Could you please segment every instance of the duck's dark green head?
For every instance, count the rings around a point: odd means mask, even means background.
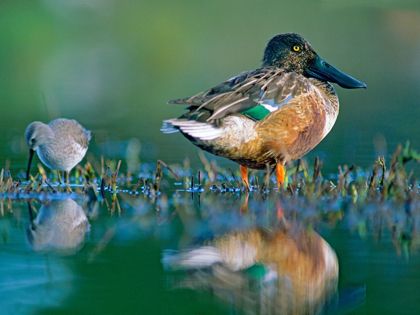
[[[263,60],[263,66],[275,66],[293,71],[304,75],[306,69],[310,63],[312,63],[315,57],[316,53],[308,42],[304,38],[297,34],[293,33],[285,33],[273,37],[268,43],[265,49]]]
[[[365,84],[340,71],[322,59],[318,55],[307,41],[300,35],[293,33],[285,33],[273,37],[266,46],[263,59],[263,66],[274,66],[296,72],[307,77],[313,77],[325,81],[336,83],[344,88],[366,88]]]

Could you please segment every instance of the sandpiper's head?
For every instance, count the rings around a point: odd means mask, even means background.
[[[25,139],[29,147],[29,154],[27,170],[27,181],[29,178],[30,168],[34,152],[38,147],[46,144],[53,139],[53,132],[49,126],[41,122],[33,122],[26,128],[25,135]]]
[[[36,121],[36,122],[31,123],[26,129],[25,134],[25,139],[30,149],[35,151],[38,147],[47,143],[52,139],[53,134],[51,128],[47,125],[41,122]]]
[[[273,37],[268,43],[264,51],[263,66],[273,66],[286,69],[298,73],[307,77],[312,77],[323,81],[327,81],[339,84],[342,88],[366,88],[365,84],[338,70],[318,56],[318,55],[307,41],[300,35],[293,33],[285,33]]]

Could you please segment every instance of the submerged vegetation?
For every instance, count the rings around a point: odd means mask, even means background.
[[[278,218],[279,212],[287,218],[300,216],[310,225],[316,224],[320,221],[333,223],[341,219],[346,211],[352,220],[352,228],[357,229],[361,236],[365,235],[369,223],[379,239],[385,226],[388,227],[398,252],[417,249],[418,245],[417,231],[419,202],[419,183],[412,170],[407,169],[408,163],[420,163],[420,155],[407,144],[403,147],[399,145],[388,162],[384,157],[377,158],[371,170],[364,170],[358,167],[345,165],[338,168],[339,172],[326,177],[322,172],[323,161],[316,158],[312,167],[307,160],[299,160],[288,168],[285,182],[279,191],[269,170],[265,174],[254,171],[250,177],[251,191],[243,184],[238,174],[231,169],[221,169],[214,160],[210,162],[200,151],[202,166],[197,172],[192,170],[187,157],[181,165],[168,165],[161,160],[154,164],[143,164],[139,166],[140,173],[136,174],[120,171],[123,167],[121,161],[91,160],[83,166],[78,166],[71,177],[73,193],[69,194],[61,182],[58,172],[53,172],[48,176],[43,167],[38,163],[39,173],[28,181],[20,181],[25,177],[22,170],[15,179],[8,169],[2,169],[0,175],[0,189],[2,197],[0,213],[3,217],[7,211],[13,212],[11,200],[18,201],[33,200],[42,202],[46,200],[67,198],[82,199],[93,209],[97,201],[105,203],[110,214],[124,212],[121,202],[130,205],[148,204],[164,221],[174,217],[183,203],[196,200],[198,209],[203,204],[207,209],[224,203],[223,210],[219,207],[216,211],[233,211],[237,203],[239,213],[264,209],[273,214],[273,218]]]
[[[138,175],[120,171],[123,167],[122,161],[108,161],[101,157],[100,161],[90,159],[84,166],[77,166],[70,181],[73,192],[68,194],[58,172],[53,172],[48,176],[43,167],[38,163],[38,174],[27,181],[21,181],[25,175],[22,170],[15,179],[8,169],[2,169],[0,175],[0,188],[2,199],[0,203],[0,215],[4,216],[9,212],[13,212],[12,202],[20,202],[29,201],[30,207],[36,212],[35,204],[50,200],[71,198],[81,200],[86,204],[89,211],[95,212],[97,202],[103,203],[110,215],[123,213],[128,206],[135,209],[148,207],[150,214],[156,213],[158,226],[178,216],[183,220],[181,213],[183,207],[194,205],[200,213],[198,217],[207,217],[223,213],[228,216],[239,215],[248,212],[252,213],[252,223],[263,221],[265,226],[272,226],[280,217],[297,219],[306,226],[314,228],[320,224],[335,224],[346,215],[351,229],[357,230],[361,237],[365,237],[371,230],[377,239],[381,238],[385,229],[390,234],[398,255],[416,252],[420,241],[417,233],[419,222],[419,183],[412,170],[407,169],[408,163],[420,163],[420,155],[407,144],[403,147],[399,145],[390,160],[386,161],[384,157],[378,157],[371,170],[364,170],[358,167],[345,165],[338,167],[338,173],[326,177],[322,172],[323,160],[316,158],[312,166],[305,160],[299,160],[288,168],[285,182],[279,191],[270,170],[259,173],[255,171],[250,174],[250,191],[241,181],[240,176],[231,169],[220,168],[215,161],[210,161],[200,152],[202,166],[200,170],[192,171],[188,157],[179,165],[168,165],[162,161],[140,165]],[[222,223],[240,228],[241,224],[251,224],[245,220]]]

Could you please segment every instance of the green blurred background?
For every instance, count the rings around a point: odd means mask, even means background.
[[[160,158],[168,163],[179,162],[187,155],[197,164],[197,149],[179,134],[163,135],[159,130],[162,120],[178,116],[183,112],[182,106],[165,104],[171,99],[190,96],[215,85],[241,72],[259,67],[265,45],[272,36],[285,32],[297,32],[308,40],[320,56],[341,70],[366,83],[368,90],[345,90],[337,87],[341,105],[339,118],[331,133],[309,156],[319,155],[327,157],[326,167],[335,170],[338,164],[355,164],[366,167],[379,155],[390,155],[399,142],[410,140],[415,148],[420,148],[419,132],[420,98],[420,1],[397,0],[367,1],[343,0],[315,1],[219,1],[60,0],[28,1],[2,0],[0,4],[0,115],[0,166],[9,157],[12,171],[25,167],[27,147],[22,136],[26,127],[33,120],[47,121],[59,117],[74,118],[93,132],[94,137],[90,152],[97,157],[103,154],[108,158],[125,158],[129,144],[135,143],[142,161]]]

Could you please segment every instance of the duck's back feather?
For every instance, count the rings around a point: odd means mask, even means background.
[[[215,87],[192,97],[170,101],[169,104],[183,104],[190,105],[186,114],[179,118],[204,122],[204,117],[206,122],[211,122],[225,117],[230,114],[237,114],[242,113],[255,120],[259,120],[265,117],[262,112],[266,115],[276,110],[300,94],[305,93],[311,88],[311,84],[308,79],[299,74],[282,69],[276,68],[262,68],[254,71],[246,72],[226,81]]]
[[[243,73],[193,97],[170,101],[169,104],[179,104],[190,105],[181,117],[164,121],[161,131],[165,133],[172,133],[180,130],[185,134],[205,141],[215,139],[221,136],[224,118],[230,115],[244,115],[250,119],[257,121],[264,119],[267,115],[278,110],[285,104],[308,92],[313,87],[309,80],[297,73],[277,68],[262,68],[252,71]]]

